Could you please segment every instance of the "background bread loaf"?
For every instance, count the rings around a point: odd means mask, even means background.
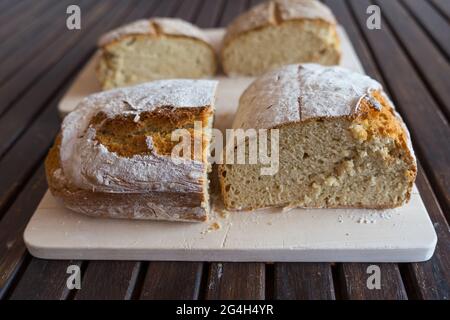
[[[287,64],[313,62],[325,65],[335,65],[340,63],[340,43],[337,35],[335,18],[329,8],[315,0],[272,0],[256,6],[237,18],[228,26],[221,54],[223,68],[225,73],[229,75],[238,75],[257,76],[267,71]]]
[[[200,29],[193,25],[180,19],[168,18],[154,18],[149,20],[139,20],[105,34],[99,41],[99,46],[101,50],[101,58],[97,70],[98,78],[104,89],[126,86],[153,80],[175,78],[201,78],[215,75],[217,65],[215,52]]]

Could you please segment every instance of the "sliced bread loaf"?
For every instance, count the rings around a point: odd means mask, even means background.
[[[280,163],[275,175],[261,175],[262,164],[225,164],[220,166],[219,175],[225,206],[230,209],[253,209],[273,206],[290,207],[341,208],[353,207],[364,208],[389,208],[399,206],[409,200],[416,173],[416,164],[407,129],[379,83],[366,76],[338,67],[325,67],[314,64],[290,65],[264,75],[252,83],[241,96],[238,110],[232,128],[255,129],[268,129],[275,128],[279,130],[278,158]],[[248,156],[250,139],[244,141],[247,158]]]
[[[68,208],[87,215],[116,218],[177,220],[184,221],[203,221],[207,219],[209,208],[207,151],[209,147],[213,117],[215,94],[217,82],[205,80],[181,80],[162,80],[125,88],[111,90],[89,96],[82,101],[77,108],[64,119],[60,133],[46,160],[46,170],[49,187],[54,196],[61,199]],[[172,155],[173,148],[180,141],[172,141],[172,134],[177,128],[189,132],[192,144],[199,146],[197,153]]]
[[[237,18],[228,26],[221,53],[224,72],[229,75],[238,75],[257,76],[269,70],[289,64],[311,62],[327,65],[335,65],[340,63],[340,43],[336,30],[336,21],[328,7],[315,0],[272,0],[256,6]]]
[[[216,71],[217,65],[215,53],[202,31],[194,25],[179,19],[169,18],[154,18],[149,20],[139,20],[111,31],[103,36],[99,41],[101,56],[97,71],[97,76],[104,89],[126,86],[158,79],[183,78],[199,78],[213,76]]]

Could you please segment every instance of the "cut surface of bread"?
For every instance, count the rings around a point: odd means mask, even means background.
[[[265,75],[253,83],[241,97],[239,108],[233,128],[277,128],[279,132],[279,168],[275,175],[261,175],[262,164],[228,164],[219,166],[219,175],[225,206],[233,210],[262,208],[271,206],[286,207],[334,208],[390,208],[399,206],[409,200],[416,173],[416,164],[406,128],[378,83],[364,76],[337,67],[329,68],[313,65],[289,66]],[[246,145],[247,156],[249,148],[247,140]]]
[[[93,216],[138,219],[151,219],[189,221],[203,221],[207,219],[209,208],[207,151],[209,147],[213,119],[216,82],[204,80],[180,80],[157,81],[132,87],[108,91],[85,98],[76,109],[65,118],[60,133],[46,160],[46,170],[49,187],[53,195],[61,199],[69,209]],[[173,147],[180,142],[172,137],[172,132],[180,129],[190,134],[189,142],[192,146],[190,154],[172,154]],[[198,144],[198,154],[193,152]]]
[[[277,0],[264,3],[253,8],[236,19],[228,28],[221,54],[224,73],[231,75],[238,75],[257,76],[269,70],[278,68],[284,65],[296,63],[313,62],[325,65],[335,65],[340,63],[340,44],[336,30],[336,23],[330,10],[322,4],[314,0]]]
[[[203,35],[201,30],[190,24],[179,19],[159,18],[148,20],[140,20],[106,34],[100,41],[101,56],[97,71],[98,77],[104,89],[108,89],[136,84],[158,79],[181,78],[201,78],[215,75],[217,65],[214,51]]]

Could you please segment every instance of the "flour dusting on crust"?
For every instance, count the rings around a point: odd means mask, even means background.
[[[62,139],[60,149],[61,164],[65,177],[79,188],[88,190],[112,193],[121,193],[125,192],[142,193],[151,191],[192,192],[202,192],[203,182],[198,178],[204,172],[206,164],[199,161],[179,159],[176,164],[169,156],[163,156],[153,153],[149,155],[135,155],[129,158],[120,156],[110,151],[95,139],[96,133],[95,128],[89,126],[91,120],[98,112],[102,111],[109,117],[131,113],[138,115],[142,112],[149,112],[163,106],[170,106],[175,108],[204,107],[214,107],[215,93],[218,81],[177,79],[156,81],[132,87],[116,89],[92,95],[82,100],[76,109],[65,118],[62,125]],[[153,144],[151,140],[147,139],[149,147]],[[191,172],[198,172],[197,176]]]
[[[311,0],[277,0],[273,1],[268,1],[253,7],[249,10],[234,20],[228,28],[226,36],[224,40],[225,43],[239,34],[258,29],[271,24],[276,24],[285,21],[302,19],[321,20],[331,24],[336,24],[336,20],[330,9],[319,1]]]
[[[293,122],[298,122],[314,118],[350,116],[356,114],[360,103],[362,99],[371,99],[371,92],[380,91],[394,109],[395,115],[401,124],[407,136],[407,146],[415,163],[415,158],[409,132],[402,118],[397,112],[393,103],[384,92],[381,84],[367,76],[338,66],[326,67],[316,64],[298,64],[287,66],[267,73],[256,80],[248,87],[240,98],[239,105],[232,128],[258,128],[269,129]],[[381,106],[372,104],[376,110],[380,111]]]
[[[172,18],[153,18],[151,19],[141,19],[125,25],[111,31],[103,35],[98,42],[98,46],[102,47],[112,42],[119,40],[124,37],[130,35],[148,35],[157,36],[161,34],[165,35],[180,36],[184,36],[198,39],[208,43],[207,38],[201,29],[190,23],[180,19]]]
[[[361,98],[372,91],[381,90],[381,85],[376,81],[364,75],[339,67],[324,67],[317,64],[303,64],[301,65],[290,65],[267,73],[253,82],[246,90],[241,97],[238,110],[233,124],[233,128],[262,128],[269,129],[286,123],[302,121],[311,118],[348,116],[354,114]]]

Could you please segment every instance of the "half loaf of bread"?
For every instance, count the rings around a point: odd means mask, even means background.
[[[221,53],[224,72],[229,75],[236,75],[257,76],[269,70],[289,64],[311,62],[327,65],[338,65],[340,60],[340,42],[337,34],[335,18],[329,8],[315,0],[272,0],[256,6],[237,18],[228,26]]]
[[[180,80],[162,80],[125,88],[116,89],[92,95],[82,100],[78,107],[64,119],[60,133],[46,160],[46,170],[49,187],[54,196],[61,199],[68,208],[86,215],[116,218],[176,220],[183,221],[203,221],[207,219],[209,209],[207,152],[210,141],[217,81],[204,80]],[[199,152],[188,154],[173,154],[174,147],[180,142],[173,138],[172,133],[179,128],[190,134],[192,145],[197,145]],[[189,150],[195,151],[195,147]]]
[[[200,78],[214,76],[217,66],[215,53],[202,31],[194,25],[179,19],[169,18],[154,18],[149,20],[139,20],[111,31],[103,36],[99,41],[101,55],[99,64],[97,68],[97,76],[104,89],[108,89],[136,84],[159,79],[184,78]]]
[[[220,166],[219,171],[222,192],[226,208],[232,209],[253,209],[273,206],[288,207],[333,208],[390,208],[399,206],[409,200],[416,174],[416,164],[407,129],[379,83],[366,76],[338,67],[325,67],[314,64],[290,65],[264,75],[252,83],[240,98],[239,106],[232,128],[278,129],[279,136],[278,151],[279,167],[274,175],[262,175],[260,169],[267,165],[257,164],[226,164]],[[248,156],[250,139],[245,139],[246,158]]]

